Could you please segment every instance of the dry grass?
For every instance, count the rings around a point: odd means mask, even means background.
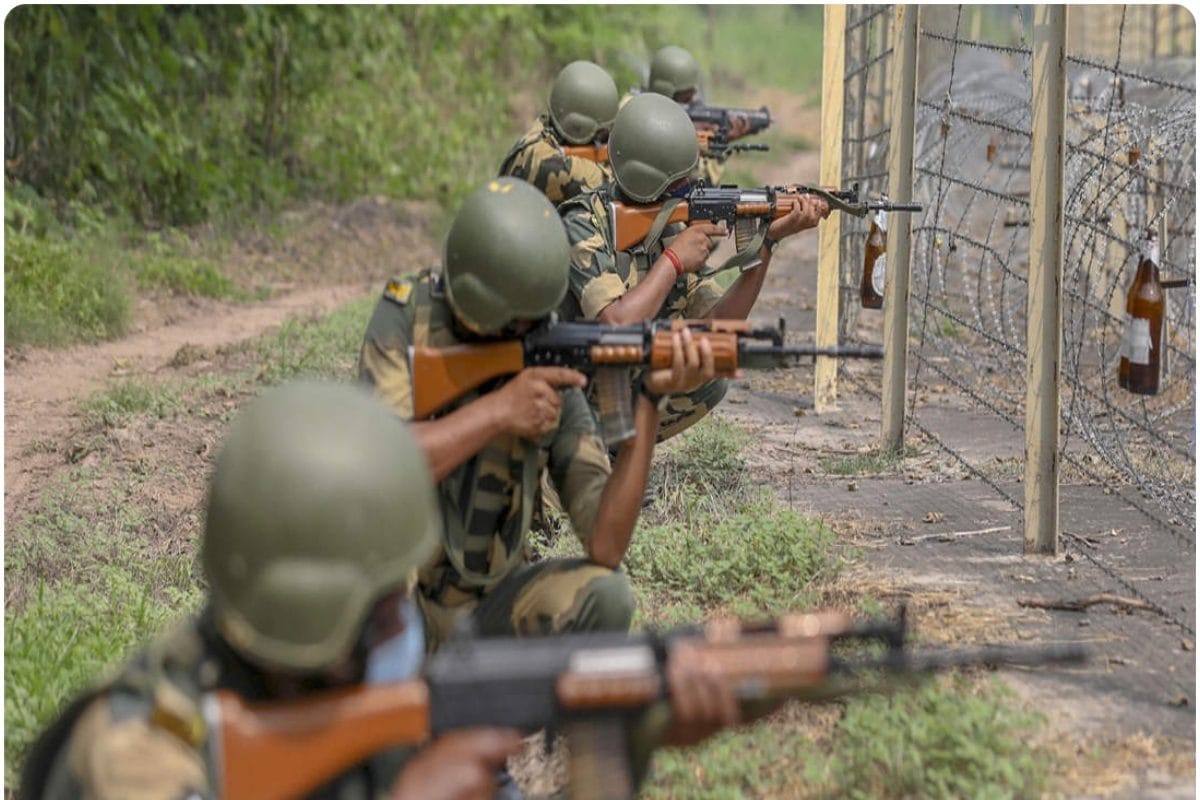
[[[1055,774],[1059,791],[1068,796],[1111,797],[1134,787],[1148,787],[1157,778],[1168,778],[1176,782],[1195,777],[1195,742],[1139,733],[1130,736],[1076,740],[1053,737],[1043,743],[1052,754],[1057,767]]]

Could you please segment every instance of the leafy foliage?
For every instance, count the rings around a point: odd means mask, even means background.
[[[249,207],[273,207],[297,192],[341,199],[366,193],[441,197],[453,206],[469,187],[491,173],[506,146],[510,90],[543,84],[552,70],[577,57],[615,62],[619,79],[629,81],[630,71],[615,57],[625,47],[641,49],[641,33],[655,24],[654,10],[597,6],[417,6],[21,6],[10,12],[5,25],[6,174],[53,198],[69,198],[129,214],[144,224],[188,224]]]

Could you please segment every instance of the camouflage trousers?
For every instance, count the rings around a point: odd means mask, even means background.
[[[476,633],[482,636],[541,636],[569,632],[628,631],[634,613],[634,598],[629,581],[624,573],[596,565],[584,559],[553,559],[520,566],[485,595],[478,597],[451,589],[443,592],[439,602],[422,596],[419,601],[425,619],[427,651],[432,653],[448,640],[463,617],[469,615]]]
[[[728,381],[724,379],[717,379],[704,384],[689,393],[669,396],[665,410],[660,416],[656,441],[660,443],[678,434],[697,422],[713,409],[723,399],[728,387]]]

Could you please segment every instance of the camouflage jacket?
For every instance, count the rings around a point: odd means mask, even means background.
[[[260,673],[230,649],[214,628],[209,611],[176,626],[127,663],[113,679],[78,698],[40,738],[27,757],[21,783],[23,800],[65,800],[86,797],[95,800],[128,800],[132,798],[211,798],[217,796],[216,756],[201,705],[202,694],[220,689],[231,690],[250,701],[270,699]],[[350,800],[385,797],[413,750],[398,749],[375,756],[316,791],[309,797]]]
[[[546,467],[579,539],[586,548],[611,467],[583,395],[577,387],[563,390],[559,426],[536,443],[507,434],[493,438],[484,448],[438,483],[437,490],[443,521],[442,545],[419,574],[420,591],[426,598],[453,606],[484,594],[527,559],[526,538],[532,513],[541,503],[539,472]],[[412,381],[407,354],[408,346],[447,347],[464,342],[466,334],[457,330],[442,288],[440,274],[426,270],[414,275],[389,281],[369,323],[359,360],[359,376],[406,421],[412,418]],[[438,412],[437,416],[448,414],[503,384],[503,378],[466,395]]]
[[[612,201],[611,189],[606,188],[585,194],[560,206],[572,250],[571,260],[570,289],[560,308],[560,317],[567,321],[596,319],[602,310],[638,284],[682,225],[673,225],[666,228],[662,237],[648,251],[641,243],[628,251],[616,251],[613,237],[609,205]],[[702,318],[708,315],[722,295],[722,288],[711,278],[702,279],[693,274],[684,274],[678,278],[655,318]]]
[[[555,206],[583,192],[598,188],[612,179],[608,166],[585,158],[567,155],[547,116],[543,115],[535,124],[513,147],[503,161],[498,176],[512,176],[529,182],[542,192]]]

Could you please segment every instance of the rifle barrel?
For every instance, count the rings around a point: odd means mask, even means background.
[[[749,369],[757,368],[780,367],[790,366],[802,358],[821,356],[839,358],[882,359],[884,354],[883,348],[878,345],[840,345],[824,347],[809,345],[761,348],[747,347],[738,352],[739,365]]]
[[[868,210],[880,210],[906,212],[919,212],[923,211],[923,205],[918,203],[902,203],[880,202],[872,202],[868,204]]]

